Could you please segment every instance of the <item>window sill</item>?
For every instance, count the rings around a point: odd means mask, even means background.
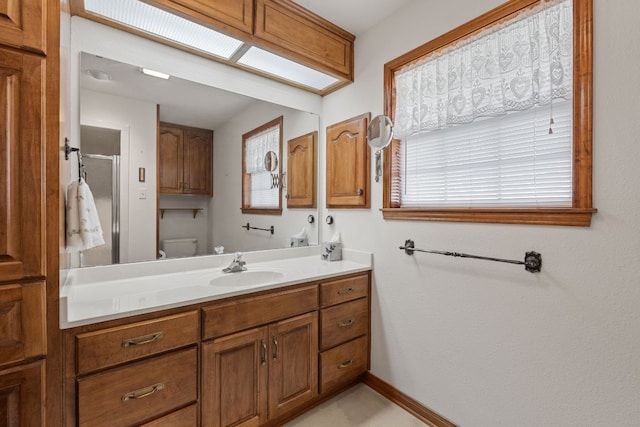
[[[532,208],[459,208],[455,209],[449,208],[445,209],[409,208],[382,208],[384,220],[411,220],[457,222],[490,223],[550,225],[589,227],[591,223],[591,216],[598,211],[593,208],[544,208],[540,209]]]
[[[242,213],[245,214],[252,214],[273,215],[282,215],[282,209],[280,208],[241,208]]]

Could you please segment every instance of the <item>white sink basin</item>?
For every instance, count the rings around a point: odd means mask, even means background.
[[[222,276],[216,277],[210,280],[209,284],[213,286],[228,287],[235,287],[252,286],[271,283],[282,279],[284,276],[283,272],[266,270],[257,271],[247,270],[247,271],[232,273],[227,273]]]

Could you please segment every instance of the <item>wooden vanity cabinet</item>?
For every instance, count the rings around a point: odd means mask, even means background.
[[[320,392],[324,393],[351,381],[369,369],[370,338],[369,331],[370,325],[369,274],[365,273],[345,278],[327,281],[320,284],[320,368]]]
[[[369,368],[369,299],[370,273],[366,272],[223,299],[139,316],[135,320],[121,319],[64,330],[66,409],[65,426],[115,427],[119,426],[178,427],[275,426],[344,389]],[[19,380],[12,370],[7,385],[0,380],[0,397],[6,388],[25,399],[35,399],[41,395],[31,391],[38,387],[38,376]],[[37,365],[32,365],[30,374],[37,373]]]
[[[182,313],[162,315],[152,319],[133,323],[119,322],[116,326],[106,327],[92,325],[67,331],[65,341],[72,350],[68,355],[73,357],[67,375],[76,390],[74,401],[77,413],[77,420],[69,419],[67,425],[98,427],[139,425],[162,426],[197,426],[198,376],[199,311],[191,310]]]
[[[161,194],[175,194],[213,196],[213,131],[204,129],[194,128],[160,122],[158,146],[159,166],[159,189]]]
[[[366,138],[367,127],[370,119],[370,112],[332,125],[326,127],[326,208],[370,208],[370,193],[369,189],[370,175],[370,150]]]
[[[314,285],[210,306],[203,309],[203,336],[208,337],[227,333],[202,344],[202,425],[210,427],[261,425],[303,405],[318,395],[317,355],[318,347],[318,290]]]

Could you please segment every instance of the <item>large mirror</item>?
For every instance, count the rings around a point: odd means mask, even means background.
[[[173,257],[283,248],[291,246],[291,237],[305,230],[310,245],[318,244],[318,221],[310,222],[309,218],[318,218],[317,209],[290,209],[283,203],[282,215],[241,214],[242,175],[242,134],[269,121],[283,115],[283,143],[298,136],[319,131],[319,115],[188,80],[172,75],[167,79],[145,75],[139,66],[118,61],[96,53],[79,52],[78,92],[79,140],[89,185],[93,191],[108,245],[83,252],[74,263],[79,267],[154,260],[159,256]],[[156,185],[159,174],[158,137],[161,123],[175,124],[187,128],[213,130],[213,196],[163,194]],[[283,150],[283,159],[271,159],[280,163],[286,173],[287,153]],[[97,25],[83,21],[82,25]],[[286,185],[282,190],[285,201]]]

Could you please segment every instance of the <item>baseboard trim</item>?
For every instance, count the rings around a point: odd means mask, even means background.
[[[363,374],[363,382],[372,389],[380,394],[395,404],[401,407],[431,427],[458,427],[458,426],[405,394],[396,389],[392,386],[369,372]]]

